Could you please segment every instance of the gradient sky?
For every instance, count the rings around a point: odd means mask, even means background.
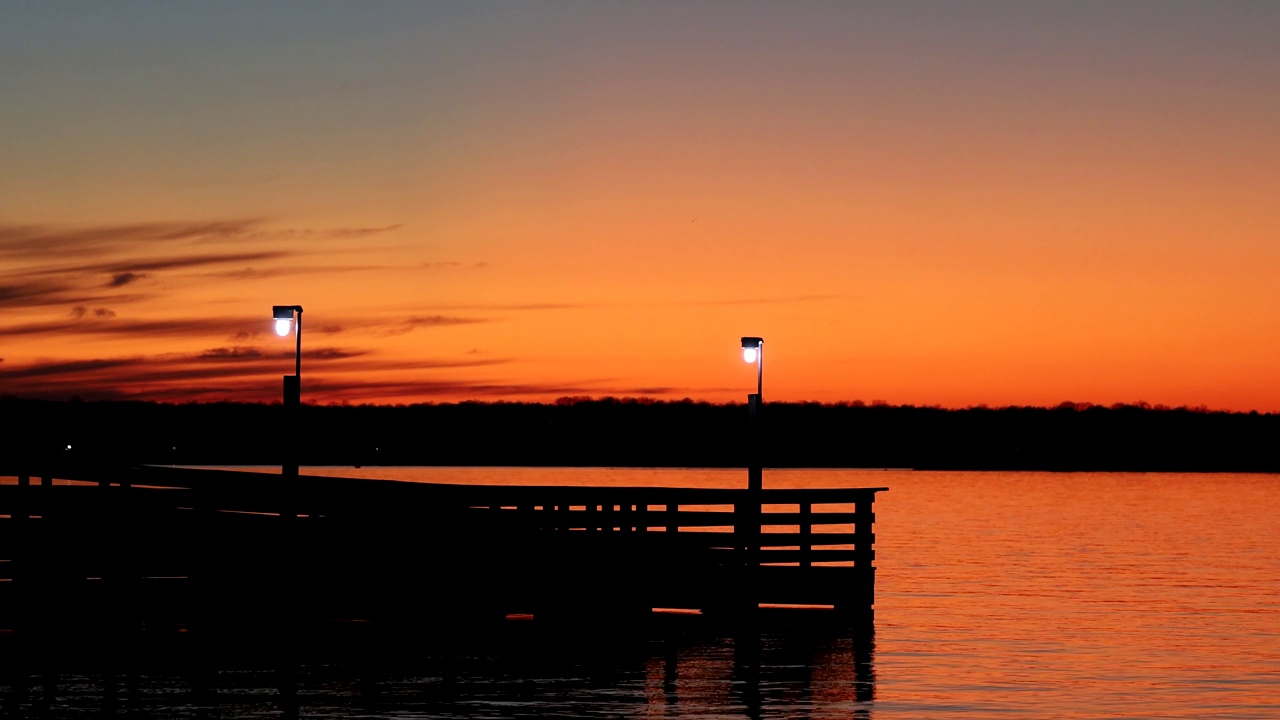
[[[756,378],[739,354],[740,335],[765,337],[765,399],[976,405],[1136,402],[1280,412],[1280,2],[1256,2],[338,2],[4,2],[0,17],[0,392],[32,397],[258,401],[279,399],[281,375],[292,373],[293,342],[271,333],[271,304],[303,304],[303,389],[306,402],[545,401],[571,394],[744,401]]]

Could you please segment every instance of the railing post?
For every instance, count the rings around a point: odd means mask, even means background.
[[[800,559],[799,566],[804,567],[811,567],[812,563],[811,557],[812,551],[812,503],[801,503],[799,507],[800,521],[799,527],[800,541]]]
[[[739,500],[734,503],[734,521],[735,545],[739,554],[738,570],[739,580],[737,594],[732,603],[736,610],[747,615],[753,615],[758,606],[759,588],[760,539],[762,498],[760,492],[755,490],[749,490],[744,493],[739,491]]]
[[[187,619],[188,643],[193,646],[187,668],[192,700],[196,704],[208,703],[214,690],[212,681],[211,648],[216,630],[213,626],[218,579],[214,577],[214,515],[217,510],[212,500],[209,486],[189,487],[191,502],[191,521],[187,530],[189,560],[187,582],[192,600]]]
[[[677,533],[679,529],[678,520],[678,503],[668,503],[666,506],[666,532],[673,535]]]
[[[29,518],[30,514],[29,510],[31,479],[29,475],[19,475],[17,480],[19,489],[12,517],[16,520],[25,520]]]
[[[851,590],[850,605],[846,610],[854,618],[863,617],[870,618],[873,613],[875,568],[872,563],[874,559],[874,535],[873,530],[874,518],[873,505],[875,497],[874,493],[870,493],[857,500],[855,507],[854,550],[854,586]]]
[[[30,636],[37,627],[33,617],[37,603],[35,597],[35,570],[39,565],[30,521],[32,498],[31,476],[23,474],[18,476],[14,506],[10,511],[14,528],[13,542],[10,548],[11,578],[14,585],[15,633],[16,646],[7,660],[14,675],[10,679],[12,708],[16,710],[27,700],[28,682],[28,669],[32,662],[34,650],[39,646]]]

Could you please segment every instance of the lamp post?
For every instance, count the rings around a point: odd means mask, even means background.
[[[295,355],[295,375],[283,375],[283,404],[286,415],[286,425],[296,428],[300,409],[301,345],[301,320],[303,309],[301,305],[274,305],[273,312],[276,334],[282,337],[287,336],[292,328],[296,336]],[[292,444],[287,451],[287,462],[282,463],[282,476],[296,479],[299,473],[298,453],[296,444]],[[296,328],[293,324],[296,315]]]
[[[760,432],[759,425],[762,406],[762,364],[763,342],[761,337],[748,336],[741,338],[744,362],[757,364],[757,393],[748,395],[749,412],[751,423],[751,459],[748,471],[748,489],[753,490],[762,490],[762,464],[760,458]]]

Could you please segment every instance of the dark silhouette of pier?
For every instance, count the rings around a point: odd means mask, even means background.
[[[879,488],[745,490],[684,488],[455,485],[135,466],[11,472],[16,481],[0,489],[0,661],[14,688],[25,688],[32,673],[56,678],[56,668],[78,663],[120,672],[177,657],[189,671],[193,692],[210,689],[213,670],[247,648],[259,648],[280,667],[282,696],[293,690],[292,674],[304,657],[358,655],[368,643],[410,638],[433,644],[463,644],[519,621],[554,634],[610,644],[643,635],[673,617],[694,617],[733,633],[752,632],[780,618],[796,617],[870,637],[874,600],[874,501]]]

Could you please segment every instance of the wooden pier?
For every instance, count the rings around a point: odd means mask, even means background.
[[[353,624],[434,630],[519,617],[547,623],[621,625],[659,609],[678,609],[735,621],[748,620],[769,606],[830,608],[829,614],[853,625],[870,619],[874,602],[874,499],[881,488],[741,490],[684,488],[449,485],[306,476],[296,480],[269,474],[155,467],[10,473],[17,483],[0,485],[0,641],[188,633],[217,639],[229,633],[296,632]]]

